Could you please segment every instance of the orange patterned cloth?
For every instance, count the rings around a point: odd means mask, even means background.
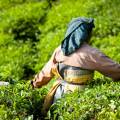
[[[49,109],[53,102],[54,96],[55,93],[60,84],[60,81],[56,81],[46,96],[44,102],[42,112],[43,114],[47,114],[46,113]]]

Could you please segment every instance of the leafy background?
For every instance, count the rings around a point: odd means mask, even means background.
[[[95,78],[90,83],[88,87],[83,91],[77,91],[69,95],[67,95],[52,106],[46,118],[42,118],[41,112],[41,108],[44,98],[52,84],[54,79],[45,87],[41,89],[32,90],[29,86],[29,81],[33,78],[36,73],[38,73],[49,59],[52,54],[54,50],[60,43],[63,40],[65,31],[68,23],[72,18],[81,16],[88,17],[93,17],[95,20],[95,27],[91,41],[92,46],[98,48],[107,55],[119,63],[120,61],[120,32],[120,19],[119,15],[120,7],[119,0],[75,0],[10,0],[0,0],[0,81],[6,81],[10,83],[8,87],[0,86],[0,120],[30,120],[35,119],[68,120],[120,120],[120,101],[119,103],[120,95],[119,93],[120,89],[120,82],[114,82],[109,78],[107,78],[96,71]]]

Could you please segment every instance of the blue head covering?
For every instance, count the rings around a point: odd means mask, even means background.
[[[88,39],[93,27],[94,27],[94,19],[92,18],[82,18],[81,17],[77,18],[72,19],[72,21],[68,24],[68,28],[66,32],[65,37],[61,44],[61,48],[64,54],[65,56],[66,54],[66,56],[71,54],[77,50],[81,46],[83,42],[87,42]]]

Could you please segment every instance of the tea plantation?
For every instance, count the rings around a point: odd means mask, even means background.
[[[53,78],[50,83],[46,86],[42,88],[33,90],[30,85],[30,80],[33,79],[34,75],[40,71],[47,61],[48,61],[54,50],[62,41],[69,21],[73,18],[78,17],[90,17],[94,18],[95,22],[95,27],[91,40],[91,45],[94,47],[99,49],[114,60],[120,64],[120,1],[118,0],[0,0],[0,81],[4,81],[9,82],[9,86],[0,86],[0,120],[45,120],[111,120],[120,120],[120,82],[115,82],[99,73],[95,72],[94,80],[92,80],[84,91],[76,91],[73,93],[65,95],[62,99],[57,101],[49,110],[47,116],[43,117],[41,113],[42,103],[43,105],[44,98],[51,86],[55,79]]]

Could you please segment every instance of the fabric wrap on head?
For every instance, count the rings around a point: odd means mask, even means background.
[[[93,27],[95,27],[94,24],[94,19],[92,18],[84,18],[78,17],[80,18],[73,18],[69,24],[68,23],[68,28],[66,32],[65,37],[61,44],[61,48],[63,52],[63,54],[67,56],[71,54],[77,50],[81,46],[83,42],[87,42],[87,40],[88,40],[90,36],[89,36],[91,32]]]

